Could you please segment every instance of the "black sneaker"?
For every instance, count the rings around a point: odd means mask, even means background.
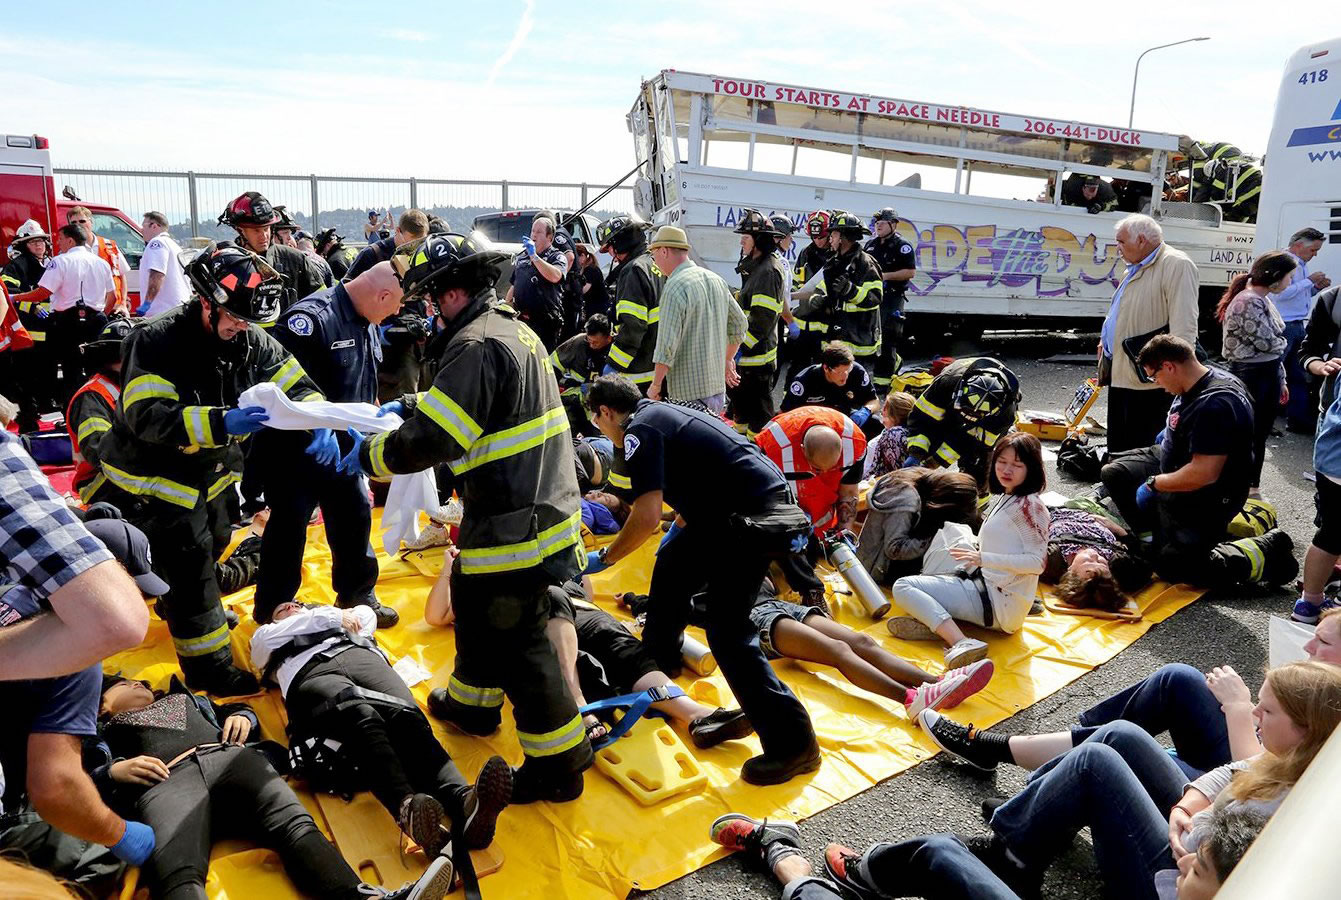
[[[493,843],[498,816],[511,802],[513,790],[513,771],[502,757],[496,755],[489,758],[482,768],[473,787],[468,790],[463,802],[465,821],[462,828],[464,844],[468,850],[481,850]]]
[[[738,709],[730,710],[719,708],[713,712],[692,721],[689,726],[689,734],[694,745],[699,749],[709,749],[725,741],[742,739],[755,731],[744,711]]]
[[[961,725],[931,709],[926,709],[919,714],[918,721],[923,731],[941,749],[954,755],[976,768],[986,772],[994,771],[1000,761],[985,754],[981,745],[975,741],[979,731],[971,725],[967,726]]]
[[[1044,872],[1019,865],[1009,854],[1005,843],[995,834],[989,835],[957,836],[969,850],[1023,900],[1037,900],[1041,895]]]
[[[228,697],[249,695],[259,693],[260,686],[255,676],[249,672],[230,664],[225,667],[220,667],[195,677],[187,674],[186,679],[187,686],[194,691],[204,692],[217,697]]]
[[[1006,798],[989,798],[982,801],[981,806],[981,811],[984,822],[990,824],[992,818],[996,810],[1006,803]]]
[[[808,749],[797,755],[787,758],[777,758],[762,754],[748,759],[743,765],[741,771],[741,779],[749,784],[761,786],[785,783],[795,777],[816,771],[820,768],[822,758],[817,744],[813,743]]]
[[[441,900],[450,893],[455,877],[454,866],[449,856],[439,855],[431,860],[423,875],[416,882],[410,882],[395,890],[390,890],[361,884],[359,890],[362,895],[379,900]]]
[[[406,797],[402,802],[398,824],[402,831],[421,847],[425,855],[431,860],[439,856],[449,837],[442,826],[446,815],[445,810],[437,799],[427,794],[417,793]]]
[[[580,797],[584,789],[584,780],[581,772],[566,775],[558,773],[542,776],[527,770],[527,765],[512,771],[512,781],[511,804],[516,805],[524,805],[536,802],[560,803],[573,801]]]

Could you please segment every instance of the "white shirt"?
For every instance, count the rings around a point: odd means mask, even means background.
[[[52,263],[39,280],[39,286],[51,292],[51,311],[56,312],[72,309],[81,300],[86,306],[101,312],[105,305],[107,293],[115,289],[111,269],[107,263],[86,247],[73,248],[54,257]]]
[[[164,277],[158,293],[145,313],[146,316],[155,316],[185,303],[190,299],[190,288],[177,257],[182,248],[165,231],[148,242],[140,263],[140,292],[141,304],[149,297],[150,272],[161,272]]]
[[[344,613],[353,613],[358,623],[356,635],[371,638],[376,630],[376,616],[370,607],[360,605],[347,610],[323,606],[299,612],[279,622],[260,626],[253,635],[250,646],[253,666],[264,671],[273,653],[300,635],[313,634],[342,627]],[[293,678],[318,652],[337,643],[341,639],[333,637],[290,656],[281,663],[274,676],[279,685],[282,696],[286,696]]]

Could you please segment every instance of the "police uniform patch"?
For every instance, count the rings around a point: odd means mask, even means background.
[[[313,333],[314,327],[314,321],[310,316],[304,313],[295,313],[286,320],[286,327],[295,334],[301,336],[309,336]]]
[[[624,457],[626,460],[631,459],[634,454],[640,445],[639,439],[635,436],[626,436],[624,440]]]
[[[804,390],[804,385],[799,381],[795,381],[790,388],[790,392],[794,395],[801,396]]]
[[[904,243],[900,247],[901,252],[906,253],[912,253],[912,247],[908,244]]]

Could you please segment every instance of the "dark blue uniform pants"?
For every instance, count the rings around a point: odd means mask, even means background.
[[[255,615],[259,621],[267,621],[277,606],[295,598],[301,583],[303,555],[310,518],[315,508],[321,507],[332,560],[332,585],[340,605],[347,606],[367,602],[372,596],[380,569],[370,544],[371,504],[362,477],[338,474],[332,467],[320,466],[307,453],[277,447],[267,454],[265,492],[271,514],[262,538],[261,562],[255,598]]]
[[[729,528],[719,530],[690,524],[659,550],[653,572],[644,641],[664,671],[680,669],[680,636],[688,620],[692,595],[706,589],[706,632],[709,646],[741,708],[745,711],[760,738],[765,755],[782,759],[800,755],[817,743],[807,711],[772,669],[760,645],[758,631],[749,618],[772,555],[759,541]]]

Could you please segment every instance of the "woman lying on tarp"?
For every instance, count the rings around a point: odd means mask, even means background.
[[[105,676],[99,714],[101,745],[108,761],[91,774],[110,806],[154,829],[157,847],[141,869],[155,900],[204,900],[210,853],[214,842],[229,837],[246,838],[276,852],[297,889],[309,896],[327,898],[381,897],[390,900],[439,900],[451,886],[436,875],[445,857],[435,861],[419,881],[390,892],[364,883],[318,829],[309,813],[263,753],[247,743],[260,737],[256,715],[242,703],[219,707],[205,697],[191,694],[175,678],[167,693],[154,693],[145,683],[118,676]]]
[[[1063,602],[1072,606],[1116,612],[1125,606],[1130,595],[1150,583],[1153,573],[1152,566],[1138,552],[1139,548],[1127,529],[1108,517],[1086,509],[1064,506],[1049,508],[1048,542],[1041,582],[1057,585],[1057,596]]]

